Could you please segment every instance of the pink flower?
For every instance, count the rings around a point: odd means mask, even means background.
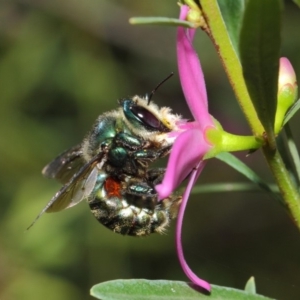
[[[275,133],[279,133],[282,128],[285,116],[289,108],[293,105],[297,98],[298,92],[298,88],[296,79],[296,75],[292,65],[288,59],[284,57],[280,57],[279,71],[278,86],[277,105],[277,109],[275,119]]]
[[[280,59],[279,70],[279,76],[278,83],[279,91],[285,84],[289,84],[295,87],[297,87],[296,75],[292,65],[291,64],[289,60],[285,57],[281,57]]]
[[[195,29],[185,29],[179,26],[177,36],[177,53],[179,73],[182,88],[187,102],[195,121],[187,124],[188,129],[179,135],[176,140],[172,149],[164,178],[161,184],[157,185],[156,188],[160,199],[166,198],[179,186],[182,181],[188,177],[189,181],[183,196],[182,202],[178,216],[176,232],[176,244],[179,261],[187,277],[195,284],[210,292],[210,284],[196,276],[186,263],[183,252],[181,240],[182,226],[184,213],[190,193],[194,185],[205,165],[204,156],[213,147],[206,138],[206,131],[215,127],[213,120],[208,111],[207,97],[203,73],[201,67],[200,62],[192,44],[193,38],[195,33]],[[187,5],[181,6],[180,19],[184,20],[187,16],[189,9]]]

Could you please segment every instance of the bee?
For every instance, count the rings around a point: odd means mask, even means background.
[[[29,229],[44,212],[57,212],[74,206],[83,200],[87,200],[92,213],[98,221],[113,231],[124,235],[139,236],[144,236],[155,232],[162,233],[169,224],[171,219],[175,218],[181,202],[181,197],[173,195],[159,202],[154,186],[161,182],[165,171],[163,168],[150,168],[150,164],[158,159],[168,155],[175,138],[170,132],[178,130],[177,126],[180,116],[172,113],[170,108],[164,107],[160,108],[151,101],[153,94],[162,82],[149,94],[144,97],[136,96],[119,100],[119,108],[105,113],[99,116],[91,130],[80,144],[69,149],[58,156],[43,169],[42,173],[45,177],[56,179],[64,185],[54,196],[29,227]]]

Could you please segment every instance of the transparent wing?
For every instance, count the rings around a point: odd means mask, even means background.
[[[46,165],[42,171],[42,174],[46,177],[56,179],[62,183],[65,184],[69,182],[73,175],[80,171],[80,170],[86,163],[82,156],[81,145],[79,144],[63,152],[47,165]]]
[[[74,206],[80,202],[84,199],[87,198],[92,191],[95,185],[97,177],[97,167],[92,167],[91,164],[85,173],[81,172],[79,177],[72,181],[72,183],[64,186],[50,201],[45,208],[46,213],[53,212],[57,212]]]
[[[105,159],[105,153],[100,153],[87,163],[71,178],[69,182],[62,187],[54,196],[39,214],[33,222],[27,229],[33,226],[36,221],[40,218],[43,213],[48,212],[57,212],[71,207],[77,204],[90,195],[92,191],[95,186],[97,178],[99,171],[97,164],[102,165]]]

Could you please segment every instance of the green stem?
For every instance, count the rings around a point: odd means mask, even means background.
[[[225,25],[222,18],[217,1],[218,0],[202,0],[201,5],[203,12],[205,18],[209,28],[208,34],[209,34],[215,46],[223,64],[238,101],[252,129],[253,133],[257,136],[261,136],[264,131],[263,127],[258,118],[247,89],[244,79],[241,65],[238,57],[232,45]]]
[[[209,184],[197,185],[193,187],[192,194],[209,193],[215,193],[234,192],[246,192],[244,191],[253,192],[261,192],[262,190],[257,184],[251,183],[242,183],[232,182],[229,182],[225,183],[221,183]],[[274,184],[269,184],[268,186],[273,193],[278,193],[278,186]]]
[[[235,135],[227,132],[223,132],[222,137],[222,152],[230,152],[248,150],[252,150],[260,148],[262,146],[262,142],[253,136],[245,136]]]
[[[282,159],[278,150],[272,150],[267,145],[262,148],[264,155],[273,174],[277,183],[283,198],[288,207],[291,214],[299,230],[300,230],[300,196],[296,187],[292,181],[286,169]]]
[[[244,79],[241,65],[238,56],[233,47],[216,0],[201,0],[201,6],[203,14],[207,24],[206,31],[209,35],[215,46],[223,64],[238,101],[251,127],[253,132],[256,137],[263,137],[264,129],[258,118],[256,112],[249,95]],[[280,155],[277,149],[271,149],[267,143],[262,148],[266,159],[278,185],[283,198],[298,228],[300,229],[300,196],[287,171]],[[213,141],[213,145],[220,145],[220,147],[215,147],[214,153],[210,152],[205,159],[214,156],[221,151],[234,151],[258,148],[262,146],[262,142],[252,137],[235,136],[225,133],[224,138],[212,130],[207,132],[207,137],[209,141]],[[191,1],[185,0],[186,3]]]
[[[215,157],[218,153],[223,152],[231,152],[249,150],[259,149],[262,145],[262,141],[253,136],[244,136],[232,134],[224,131],[220,128],[214,129],[216,128],[210,128],[206,130],[205,135],[207,139],[214,147],[205,155],[205,159],[212,158],[210,157]]]

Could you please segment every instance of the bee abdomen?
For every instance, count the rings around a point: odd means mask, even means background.
[[[96,196],[95,198],[89,201],[90,208],[93,214],[100,223],[117,233],[134,236],[145,236],[155,232],[163,233],[168,226],[171,219],[175,218],[177,213],[178,208],[181,201],[181,197],[174,200],[166,199],[162,200],[154,209],[142,208],[131,205],[124,199],[121,199],[117,197],[112,197],[108,199],[100,198]]]

